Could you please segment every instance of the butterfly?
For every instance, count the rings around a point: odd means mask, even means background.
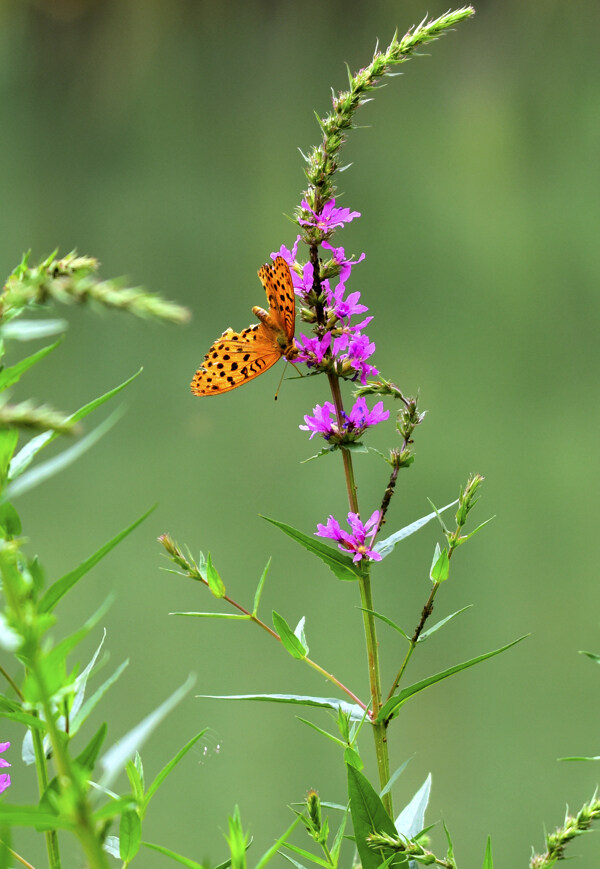
[[[196,372],[191,383],[191,390],[194,395],[201,396],[218,395],[238,387],[258,376],[272,366],[283,356],[292,361],[300,352],[294,342],[295,314],[295,294],[289,266],[281,256],[277,256],[272,264],[264,264],[257,272],[265,290],[269,306],[268,312],[256,305],[251,309],[260,322],[237,332],[229,327],[210,348],[201,367]]]

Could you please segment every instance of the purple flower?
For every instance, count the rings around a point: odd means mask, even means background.
[[[358,260],[347,260],[345,257],[345,252],[343,247],[335,248],[327,242],[325,240],[322,244],[323,247],[329,249],[332,253],[332,259],[335,264],[339,266],[340,270],[339,272],[340,282],[344,284],[350,275],[352,267],[365,259],[365,253],[361,254]]]
[[[305,415],[306,425],[299,425],[300,429],[311,432],[310,439],[316,434],[321,434],[325,440],[335,443],[347,443],[357,441],[367,429],[389,418],[389,411],[384,410],[382,401],[377,402],[370,412],[364,397],[359,397],[356,401],[349,414],[342,411],[342,426],[340,430],[334,405],[330,402],[325,402],[323,406],[317,405],[313,410],[313,416]]]
[[[338,541],[338,548],[344,552],[353,552],[353,562],[357,562],[364,558],[376,561],[381,561],[381,555],[372,549],[380,517],[380,511],[376,510],[364,525],[356,513],[348,512],[348,523],[351,529],[351,533],[342,530],[337,520],[330,514],[326,524],[318,524],[318,529],[315,535],[332,539]],[[367,536],[371,537],[367,543]]]
[[[368,310],[367,306],[358,303],[361,293],[357,291],[350,293],[346,299],[343,298],[345,290],[345,285],[340,281],[334,291],[331,291],[328,286],[325,289],[325,295],[328,306],[335,315],[339,318],[349,318],[357,314],[363,313]]]
[[[11,781],[10,774],[6,773],[2,773],[0,776],[0,794],[4,791],[11,785]],[[11,764],[3,758],[0,758],[0,768],[5,768],[11,766]],[[6,749],[10,747],[10,741],[5,743],[0,743],[0,753],[5,751]]]
[[[314,416],[306,415],[304,418],[307,425],[300,425],[299,428],[307,431],[311,431],[310,440],[318,433],[322,434],[327,441],[335,431],[334,425],[335,409],[334,405],[330,402],[326,401],[323,406],[316,405],[313,411]]]
[[[323,337],[317,337],[310,338],[301,334],[296,339],[296,345],[300,352],[297,358],[296,362],[304,362],[310,366],[316,366],[322,363],[325,355],[329,349],[331,344],[331,332],[327,332]]]
[[[332,199],[324,205],[320,214],[318,214],[311,208],[306,200],[302,200],[301,205],[303,210],[313,215],[314,219],[310,220],[299,219],[299,224],[309,226],[315,227],[323,232],[328,232],[349,222],[356,217],[360,217],[360,212],[352,212],[347,208],[335,208],[335,199]]]
[[[291,268],[295,264],[297,253],[298,245],[302,235],[298,234],[291,251],[284,245],[282,244],[279,251],[272,252],[270,256],[274,260],[277,256],[281,256]]]
[[[365,361],[374,353],[376,346],[366,335],[354,334],[349,341],[346,356],[349,363],[358,373],[362,386],[366,385],[366,380],[368,375],[376,375],[379,371],[374,367]]]

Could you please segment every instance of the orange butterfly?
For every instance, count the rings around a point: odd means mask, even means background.
[[[272,366],[283,356],[290,360],[298,357],[299,351],[294,342],[295,314],[295,294],[289,266],[282,257],[278,255],[272,265],[266,264],[259,269],[258,274],[266,293],[269,306],[268,312],[256,305],[251,309],[261,322],[252,325],[238,333],[229,327],[213,344],[204,358],[203,366],[197,370],[191,383],[191,390],[194,395],[202,396],[217,395],[231,390],[251,380]]]

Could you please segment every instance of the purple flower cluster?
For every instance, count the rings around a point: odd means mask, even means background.
[[[4,791],[11,785],[11,781],[10,774],[6,773],[2,773],[0,776],[0,794]],[[0,758],[0,768],[6,768],[11,766],[11,764],[3,758]],[[4,743],[0,743],[0,753],[4,752],[4,751],[10,747],[10,742],[6,742]]]
[[[318,524],[315,535],[336,540],[341,551],[348,553],[353,553],[353,559],[355,563],[365,558],[374,561],[380,561],[382,556],[373,549],[374,539],[377,532],[381,512],[377,509],[363,525],[357,513],[348,512],[348,523],[351,529],[351,533],[344,531],[334,517],[330,515],[326,524]]]
[[[305,363],[310,368],[323,369],[334,365],[338,374],[353,380],[359,379],[362,385],[366,384],[367,378],[378,374],[378,370],[367,361],[375,352],[375,345],[362,330],[373,320],[370,316],[353,323],[352,318],[366,313],[368,309],[360,300],[360,294],[357,290],[346,295],[346,282],[350,276],[353,267],[365,259],[364,253],[356,260],[347,258],[343,247],[334,247],[325,241],[321,245],[331,252],[331,261],[339,275],[337,285],[333,288],[328,279],[321,280],[321,289],[324,300],[323,311],[325,322],[318,327],[315,336],[311,337],[301,334],[295,339],[300,353],[296,361]],[[305,213],[309,213],[314,219],[299,219],[301,225],[317,227],[324,232],[329,232],[361,215],[347,208],[335,208],[335,199],[325,204],[320,214],[316,214],[303,199],[302,206]],[[282,256],[291,267],[292,278],[296,294],[308,305],[308,295],[313,291],[313,266],[310,262],[303,265],[301,275],[296,272],[296,257],[300,236],[299,234],[291,250],[282,245],[279,251],[272,253],[273,258],[278,255]]]
[[[306,425],[300,425],[299,428],[311,432],[310,439],[316,434],[321,434],[327,441],[338,444],[357,441],[368,428],[388,419],[389,411],[383,409],[383,401],[377,402],[371,411],[368,407],[365,398],[359,396],[348,415],[342,410],[342,426],[339,425],[334,405],[327,400],[322,406],[318,405],[313,409],[313,415],[304,415]]]

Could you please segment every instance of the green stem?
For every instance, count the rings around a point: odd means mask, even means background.
[[[366,570],[358,579],[361,599],[367,654],[371,702],[371,714],[373,722],[375,722],[382,705],[381,681],[375,617],[371,614],[374,609],[371,588],[370,574]],[[374,741],[380,785],[382,789],[389,782],[390,773],[389,756],[385,723],[381,723],[373,723]],[[342,448],[344,470],[350,510],[359,514],[359,508],[351,452]],[[337,417],[339,430],[343,430],[343,406],[338,377],[330,370],[328,377]],[[386,810],[393,819],[393,806],[391,792],[387,791],[382,800]]]
[[[440,582],[435,582],[428,599],[422,611],[420,620],[410,640],[409,648],[402,663],[387,697],[388,701],[393,696],[398,687],[405,670],[416,647],[420,635],[423,629],[427,619],[433,610],[433,604]]]

